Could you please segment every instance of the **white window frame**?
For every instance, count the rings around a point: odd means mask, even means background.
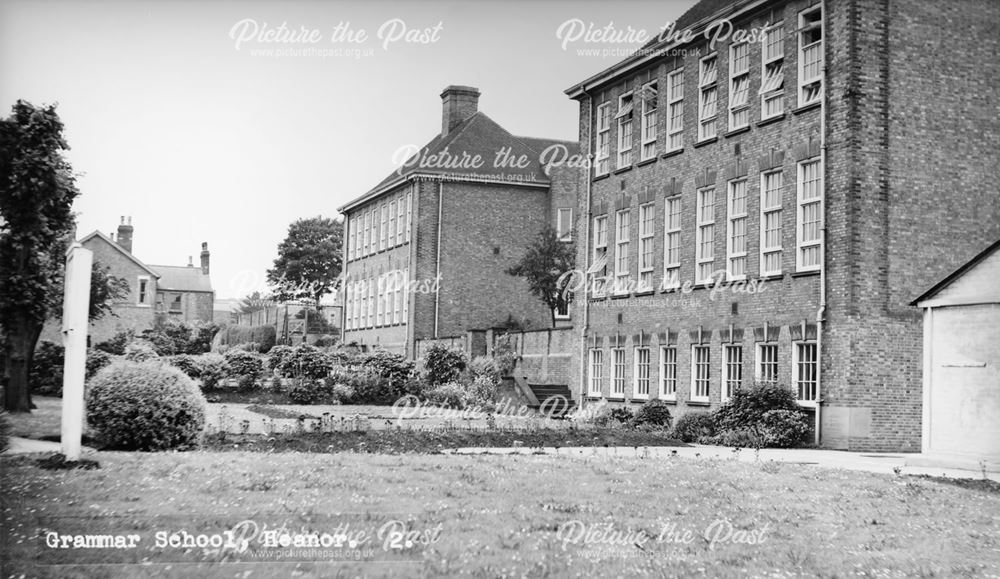
[[[379,232],[379,243],[378,247],[379,251],[385,250],[387,245],[388,231],[388,223],[389,207],[387,203],[383,202],[379,209],[381,217]]]
[[[797,201],[796,224],[796,271],[819,271],[822,266],[822,234],[824,223],[824,180],[823,175],[824,169],[819,158],[814,158],[797,163]],[[816,239],[805,240],[805,216],[807,207],[816,206],[817,217],[816,226]],[[804,196],[806,188],[805,175],[807,166],[816,166],[816,178],[813,182],[818,189],[818,196],[805,199]],[[804,258],[806,251],[816,251],[817,259],[816,264],[806,265]]]
[[[594,272],[593,291],[595,296],[600,296],[605,294],[606,290],[606,279],[597,280],[596,278],[606,278],[609,267],[607,261],[610,258],[608,250],[608,235],[609,219],[608,215],[602,215],[594,218],[594,244],[592,260],[591,264],[595,264],[601,259],[605,259],[605,264],[601,272]]]
[[[695,246],[696,268],[695,276],[697,283],[710,283],[714,281],[715,242],[715,220],[716,190],[714,186],[700,189],[696,191],[696,241]],[[712,201],[710,213],[706,211],[705,200],[707,194],[711,194]],[[702,275],[709,267],[707,276]]]
[[[817,403],[818,385],[816,378],[818,374],[819,358],[818,344],[815,341],[808,340],[793,342],[792,355],[792,389],[800,406],[815,407]],[[802,362],[801,357],[802,354],[801,349],[807,347],[811,347],[813,353],[811,381],[808,377],[802,377],[800,365],[809,364],[809,362]],[[805,397],[801,396],[803,387],[802,381],[812,384],[811,395],[811,397]]]
[[[411,242],[412,217],[412,206],[413,196],[412,191],[407,191],[406,196],[406,212],[405,235],[405,242]]]
[[[655,221],[655,204],[651,202],[639,206],[639,243],[638,252],[639,268],[638,291],[650,291],[654,289],[654,268],[655,250],[654,243]]]
[[[396,204],[396,200],[392,199],[388,203],[389,218],[388,225],[387,242],[386,247],[390,248],[394,247],[396,243],[395,238],[395,233],[397,228],[396,223],[396,217],[397,213]]]
[[[395,243],[397,245],[402,245],[405,240],[405,219],[406,215],[405,204],[405,195],[400,194],[396,202],[397,216],[396,220]]]
[[[618,106],[618,112],[615,117],[617,124],[616,170],[633,165],[633,149],[635,140],[634,130],[635,102],[633,92],[629,91],[619,97]]]
[[[630,230],[631,226],[630,209],[623,209],[615,212],[615,226],[614,281],[614,294],[628,293],[628,283],[630,276],[629,252],[630,248]]]
[[[371,219],[372,215],[370,210],[366,210],[364,214],[364,229],[359,257],[364,257],[368,255],[371,238],[371,229],[372,223]]]
[[[680,67],[668,74],[667,79],[668,92],[667,97],[667,136],[665,150],[669,152],[683,149],[684,101],[684,68]],[[679,119],[679,124],[675,125],[674,119]]]
[[[618,347],[611,349],[612,355],[612,371],[611,388],[608,398],[624,399],[627,385],[625,348]]]
[[[742,386],[743,378],[743,348],[742,344],[723,344],[723,351],[721,373],[722,382],[720,393],[720,400],[724,402],[729,399],[734,391]],[[738,360],[734,363],[734,352],[738,352]],[[734,380],[734,371],[736,375]]]
[[[680,287],[681,247],[681,218],[683,206],[681,195],[666,198],[664,202],[664,268],[662,289],[670,289]],[[670,260],[671,254],[675,256],[674,260]]]
[[[699,60],[699,67],[698,142],[705,141],[717,137],[718,131],[718,99],[719,95],[718,86],[718,53],[712,53]],[[709,102],[707,96],[714,92],[714,103],[711,109],[705,105]],[[713,62],[714,72],[709,74],[708,62]]]
[[[784,115],[784,32],[783,23],[778,22],[766,29],[763,33],[764,37],[761,42],[761,82],[759,92],[760,99],[761,121]],[[770,46],[772,33],[775,37],[777,49],[775,54],[768,55],[768,47]],[[772,103],[776,106],[776,110],[772,110],[769,115],[768,108]]]
[[[726,264],[727,280],[746,280],[747,263],[748,229],[748,183],[746,179],[740,179],[729,182],[727,186],[727,251]],[[742,186],[742,208],[738,207],[736,193]],[[736,247],[740,229],[742,233],[742,249],[737,251]],[[734,264],[742,261],[742,273],[734,273]]]
[[[570,307],[570,303],[565,303],[565,309],[556,308],[554,311],[554,319],[559,320],[567,320],[571,318]]]
[[[676,346],[670,345],[660,347],[660,370],[659,383],[660,385],[658,397],[663,400],[676,400],[677,384],[677,350]]]
[[[647,346],[638,346],[633,348],[634,353],[633,376],[633,398],[637,399],[646,400],[650,399],[651,381],[651,349]],[[645,358],[645,363],[641,362],[643,357]]]
[[[344,287],[344,330],[353,330],[352,319],[353,297],[352,293],[353,289],[353,283],[348,282]]]
[[[691,400],[697,402],[708,402],[710,397],[711,377],[711,349],[709,344],[693,344],[691,347]],[[698,354],[703,351],[705,352],[705,361],[699,360]],[[699,387],[704,383],[705,389],[704,394],[699,394]],[[705,373],[704,378],[701,377],[700,372],[703,368]]]
[[[798,70],[798,103],[800,107],[821,100],[823,87],[823,38],[804,45],[807,32],[817,29],[822,36],[822,20],[821,5],[801,11],[798,16],[798,43],[799,47]],[[811,73],[806,68],[806,55],[813,51],[817,51],[819,57]],[[807,27],[807,17],[819,12],[820,19]],[[806,100],[806,96],[815,84],[815,93],[813,98]]]
[[[376,312],[375,327],[380,327],[384,325],[385,301],[384,297],[386,289],[385,284],[385,275],[379,275],[376,280]]]
[[[775,384],[780,381],[779,345],[775,342],[761,342],[756,344],[755,349],[755,380]],[[773,369],[773,378],[766,376],[765,369],[765,365]],[[765,349],[773,353],[773,359],[764,355]]]
[[[137,284],[136,305],[143,307],[151,307],[152,302],[150,293],[151,285],[151,280],[150,276],[144,275],[137,276]],[[145,289],[142,287],[145,282]]]
[[[597,348],[591,348],[589,351],[589,370],[590,372],[588,384],[588,395],[594,397],[598,397],[602,396],[603,378],[603,366],[604,368],[603,358],[604,350]]]
[[[557,235],[559,240],[563,242],[572,242],[573,216],[573,208],[559,208],[557,211]]]
[[[782,274],[783,248],[783,237],[784,233],[783,224],[783,204],[784,172],[780,170],[765,171],[761,173],[760,201],[760,255],[759,270],[762,277]],[[777,213],[779,226],[778,242],[777,246],[768,245],[766,226],[767,215],[771,213]],[[780,175],[780,184],[777,188],[779,205],[767,205],[767,178],[772,175]],[[767,254],[777,254],[778,269],[766,269]]]
[[[610,139],[611,117],[610,102],[605,102],[597,107],[597,122],[595,148],[597,152],[596,158],[595,173],[596,176],[606,175],[610,173]]]
[[[371,328],[375,327],[375,312],[377,303],[376,300],[377,285],[374,278],[368,278],[368,314],[366,327]]]
[[[657,125],[658,115],[658,102],[659,98],[657,81],[653,80],[643,85],[641,92],[642,96],[641,127],[641,148],[640,161],[656,158]]]
[[[729,117],[728,128],[730,131],[750,126],[750,91],[749,87],[750,77],[750,42],[742,41],[731,45],[729,49],[729,89],[728,93],[729,107]],[[741,59],[736,57],[737,50],[745,50],[747,54]],[[743,103],[736,102],[737,92],[743,93]],[[745,86],[742,91],[736,91],[738,82]],[[746,62],[744,68],[736,68],[741,60]],[[737,123],[738,115],[744,118],[741,123]]]

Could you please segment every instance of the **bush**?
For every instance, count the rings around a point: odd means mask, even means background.
[[[302,379],[297,379],[288,390],[288,395],[291,401],[297,404],[311,405],[322,403],[329,399],[330,395],[330,390],[322,380]]]
[[[114,363],[100,371],[88,385],[86,397],[87,418],[90,426],[94,428],[109,447],[130,450],[160,450],[190,446],[197,442],[204,426],[206,400],[192,380],[177,368],[153,361],[142,363],[124,361]]]
[[[445,384],[457,381],[467,366],[467,357],[463,351],[446,347],[440,344],[435,344],[428,349],[423,359],[424,379],[428,384],[435,385]]]
[[[354,390],[355,394],[352,400],[354,404],[363,404],[380,405],[391,404],[398,400],[404,392],[404,385],[391,383],[388,379],[380,376],[368,370],[364,370],[352,374],[345,384]]]
[[[462,384],[455,382],[450,383],[437,385],[426,392],[426,397],[429,402],[444,407],[462,409],[466,407],[470,402],[469,393]]]
[[[363,367],[377,375],[390,381],[395,384],[405,382],[412,375],[414,368],[414,363],[406,359],[403,355],[391,353],[381,348],[377,348],[372,352],[361,357],[360,363]]]
[[[610,419],[625,424],[630,424],[634,417],[633,411],[627,407],[618,407],[610,409]]]
[[[125,359],[134,362],[143,362],[155,360],[159,358],[159,356],[151,345],[145,342],[137,341],[128,345],[125,349]]]
[[[96,344],[94,347],[109,354],[121,356],[125,354],[126,347],[134,338],[134,330],[129,329],[117,333],[107,340]]]
[[[705,412],[687,412],[678,418],[673,428],[672,436],[684,442],[696,442],[703,438],[714,436],[717,430],[714,413]]]
[[[332,356],[310,345],[303,344],[292,348],[281,346],[274,348],[289,348],[280,350],[277,356],[278,360],[274,368],[280,376],[290,378],[322,379],[328,376],[333,365]]]
[[[353,400],[356,394],[353,388],[345,384],[331,384],[330,389],[332,398],[341,404],[350,404]]]
[[[87,380],[97,374],[97,372],[108,365],[112,362],[112,356],[106,352],[101,350],[91,349],[87,352],[85,376]]]
[[[716,423],[720,431],[759,427],[764,414],[769,411],[778,409],[797,411],[799,407],[791,390],[776,384],[764,382],[755,384],[751,387],[738,389],[733,392],[729,400],[715,411]]]
[[[187,376],[193,379],[200,379],[201,375],[201,366],[198,357],[187,354],[181,354],[168,357],[168,363],[184,372]]]
[[[800,445],[810,429],[807,416],[799,410],[790,410],[780,409],[766,412],[761,418],[761,431],[765,444],[771,447],[788,448]]]
[[[0,453],[1,453],[7,450],[9,446],[9,440],[11,429],[7,413],[4,410],[0,409]]]
[[[31,367],[29,373],[29,382],[32,394],[58,397],[62,395],[64,355],[64,349],[62,345],[47,341],[43,341],[38,344],[33,355]]]
[[[275,346],[277,337],[276,330],[273,325],[249,326],[244,326],[234,325],[221,328],[219,331],[220,339],[220,345],[233,347],[248,344],[253,344],[252,349],[261,353],[267,353]]]
[[[338,342],[337,336],[329,334],[324,334],[315,340],[313,345],[319,348],[324,348],[331,347],[335,346]]]
[[[291,356],[294,351],[293,347],[285,345],[277,345],[268,352],[268,368],[272,373],[281,368],[290,355]]]
[[[156,353],[162,356],[168,356],[180,354],[198,354],[210,352],[212,339],[219,330],[219,326],[210,322],[200,322],[190,323],[173,320],[163,320],[157,322],[154,327],[142,332],[142,338],[151,343]]]
[[[242,375],[237,378],[237,390],[241,392],[251,392],[257,388],[257,380],[255,376],[249,375]]]
[[[672,419],[669,409],[669,405],[661,400],[650,400],[641,406],[635,414],[632,423],[637,426],[644,425],[648,425],[666,428],[670,427]]]
[[[233,349],[226,352],[224,356],[227,368],[227,376],[237,378],[249,377],[254,380],[263,375],[264,371],[264,365],[263,361],[259,355],[239,349]]]
[[[220,382],[228,376],[229,369],[225,357],[219,354],[209,353],[193,357],[193,358],[203,389],[209,390],[217,388]]]

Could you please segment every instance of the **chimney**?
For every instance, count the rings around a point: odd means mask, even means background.
[[[132,250],[133,228],[131,222],[131,216],[129,216],[126,223],[126,216],[122,216],[120,225],[118,226],[117,233],[117,243],[130,254]]]
[[[200,256],[201,263],[201,267],[203,274],[208,275],[210,272],[210,254],[207,242],[202,242],[202,250]]]
[[[445,88],[441,95],[443,106],[442,127],[441,136],[446,135],[460,123],[472,116],[478,111],[478,101],[480,94],[479,90],[474,87],[453,85]]]
[[[192,267],[193,269],[193,256],[189,256],[189,261],[187,265],[187,267]]]

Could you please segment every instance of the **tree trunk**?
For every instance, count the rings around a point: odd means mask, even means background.
[[[29,370],[32,363],[34,350],[42,330],[42,324],[29,320],[26,316],[22,316],[15,323],[11,331],[8,335],[8,347],[4,354],[6,358],[7,380],[4,390],[4,408],[9,412],[30,412],[34,407],[30,397]]]

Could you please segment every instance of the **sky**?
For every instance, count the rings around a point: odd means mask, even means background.
[[[369,190],[395,168],[394,153],[407,146],[425,144],[441,131],[441,91],[448,85],[471,85],[482,91],[478,108],[515,135],[577,140],[578,107],[563,91],[621,60],[624,52],[642,45],[640,32],[652,37],[691,6],[695,0],[390,2],[382,0],[255,2],[177,0],[173,1],[0,0],[0,114],[6,116],[18,98],[40,105],[57,103],[81,195],[74,205],[80,234],[115,231],[122,216],[130,216],[134,227],[133,253],[146,264],[183,265],[207,242],[212,253],[212,279],[217,298],[238,298],[265,286],[264,276],[291,221],[316,215],[339,216],[336,208]]]

